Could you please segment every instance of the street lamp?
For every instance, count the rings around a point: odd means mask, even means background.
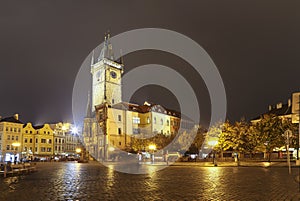
[[[71,133],[74,134],[78,134],[78,129],[75,125],[73,128],[72,126]]]
[[[215,152],[214,148],[218,143],[218,138],[212,138],[208,141],[208,145],[212,147],[213,151],[213,162],[214,166],[217,166],[215,158]]]
[[[75,150],[78,155],[80,156],[80,161],[81,159],[81,152],[82,152],[81,148],[76,148],[76,150]]]
[[[153,164],[154,162],[154,150],[156,150],[156,145],[154,144],[150,144],[149,146],[149,150],[152,150],[151,160]]]

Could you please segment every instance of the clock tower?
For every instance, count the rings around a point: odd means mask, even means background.
[[[112,48],[112,45],[110,41],[110,36],[108,33],[105,37],[104,44],[99,56],[96,62],[94,62],[94,55],[93,55],[91,64],[92,82],[92,111],[95,111],[94,105],[95,106],[105,103],[109,105],[113,105],[117,103],[122,102],[121,80],[121,76],[123,72],[123,63],[115,61]]]

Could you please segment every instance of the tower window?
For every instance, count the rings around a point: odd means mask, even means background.
[[[118,115],[118,121],[121,121],[121,115]]]
[[[121,128],[118,128],[118,134],[121,135]]]

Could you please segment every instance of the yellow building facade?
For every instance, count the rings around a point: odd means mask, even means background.
[[[5,118],[0,120],[0,150],[1,152],[0,157],[0,161],[2,162],[9,161],[13,162],[15,161],[19,161],[21,157],[21,149],[22,135],[22,131],[23,123],[19,121],[18,116],[18,114],[16,114],[12,117]]]
[[[47,157],[49,158],[53,156],[53,138],[54,140],[53,131],[48,123],[43,125],[34,127],[36,131],[34,141],[34,152],[33,152],[35,156],[43,157]]]
[[[28,124],[24,124],[22,131],[23,138],[22,141],[22,154],[25,160],[33,160],[33,155],[35,148],[35,137],[36,131],[32,124],[30,123],[26,123]]]

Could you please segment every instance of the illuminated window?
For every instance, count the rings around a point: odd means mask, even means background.
[[[140,118],[138,117],[133,117],[133,123],[136,124],[140,124]]]
[[[150,119],[151,118],[147,117],[147,123],[150,123]]]

